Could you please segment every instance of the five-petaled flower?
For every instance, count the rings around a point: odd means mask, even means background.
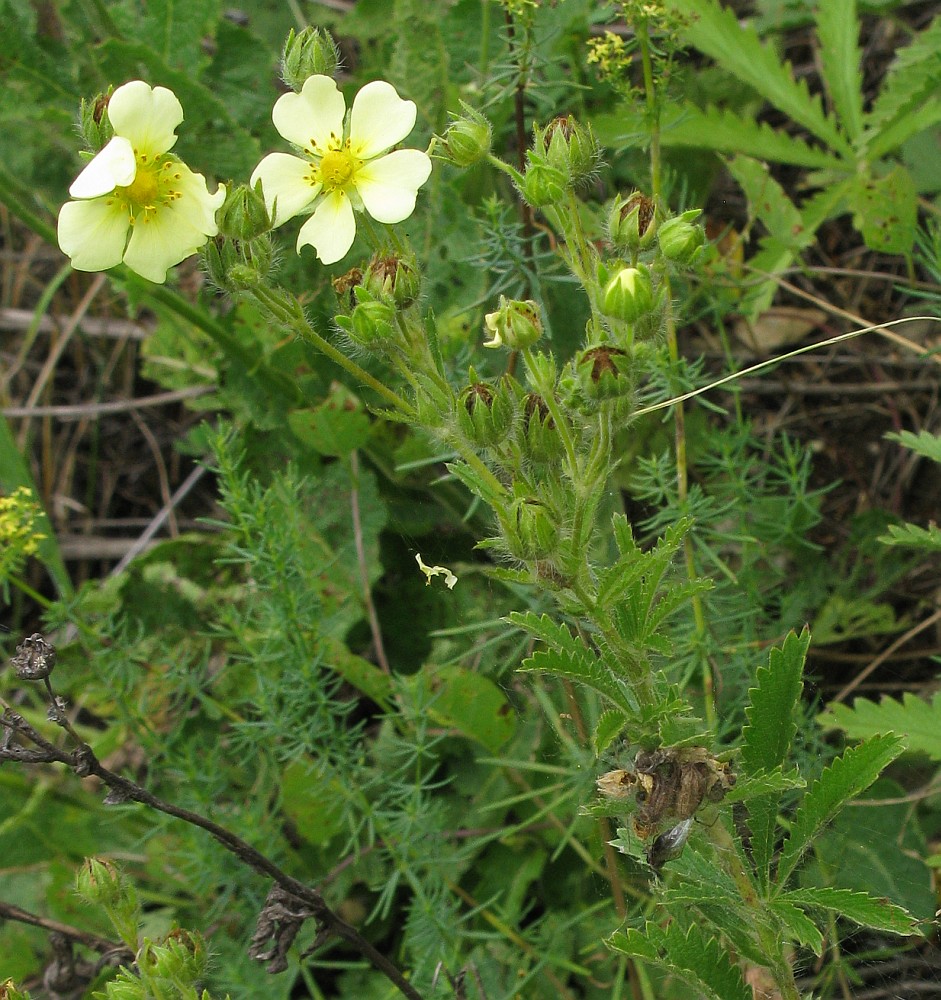
[[[317,75],[307,78],[300,93],[284,94],[275,104],[272,116],[277,131],[303,154],[269,153],[250,176],[253,187],[260,179],[266,203],[276,226],[301,213],[313,213],[299,230],[297,252],[306,244],[313,246],[321,262],[328,265],[344,258],[355,238],[354,210],[364,210],[378,222],[389,224],[401,222],[413,212],[418,190],[431,174],[431,160],[425,152],[413,149],[388,150],[411,132],[416,119],[416,104],[399,97],[393,86],[380,80],[367,84],[355,96],[347,123],[344,97],[331,77]]]
[[[101,271],[123,262],[132,270],[154,282],[165,282],[167,269],[191,255],[218,231],[214,215],[226,196],[222,184],[210,195],[203,175],[195,173],[169,152],[177,140],[175,130],[184,117],[180,103],[170,90],[133,80],[114,91],[108,104],[108,116],[115,135],[78,176],[68,191],[76,200],[64,204],[58,217],[58,242],[76,270]]]

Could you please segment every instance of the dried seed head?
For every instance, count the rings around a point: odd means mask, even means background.
[[[53,671],[56,661],[56,648],[39,633],[34,633],[17,646],[15,655],[11,659],[11,663],[18,676],[21,680],[33,681],[47,679]]]

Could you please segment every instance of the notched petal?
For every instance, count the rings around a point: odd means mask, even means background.
[[[89,162],[69,188],[70,195],[75,198],[95,198],[111,193],[117,186],[126,186],[132,183],[136,175],[137,167],[133,148],[128,139],[115,135],[104,148]]]
[[[350,122],[350,141],[352,154],[360,159],[370,159],[384,152],[405,138],[414,126],[418,110],[414,102],[400,98],[393,86],[383,81],[375,81],[363,87],[354,98]]]

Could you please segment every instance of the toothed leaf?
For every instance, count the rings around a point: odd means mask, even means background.
[[[818,6],[817,29],[820,45],[821,71],[833,106],[848,137],[855,142],[861,134],[863,121],[861,55],[857,45],[859,30],[855,0],[828,0]]]
[[[906,909],[888,901],[875,898],[865,893],[842,888],[813,887],[791,890],[778,898],[806,909],[829,911],[849,919],[860,925],[904,936],[912,935],[917,932],[917,921]]]

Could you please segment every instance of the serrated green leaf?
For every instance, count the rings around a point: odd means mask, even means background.
[[[601,714],[595,727],[592,741],[595,752],[599,755],[605,751],[615,739],[619,736],[627,721],[625,716],[622,712],[612,709],[608,709]]]
[[[730,172],[746,194],[751,214],[763,223],[771,237],[784,247],[793,251],[803,249],[812,238],[812,232],[808,237],[801,214],[785,193],[783,189],[771,176],[767,166],[749,157],[740,155],[733,158],[728,165]]]
[[[888,173],[878,177],[862,175],[857,178],[854,202],[853,224],[862,235],[869,249],[886,253],[909,253],[914,243],[917,225],[917,194],[914,182],[906,167],[899,164]]]
[[[805,787],[805,782],[796,769],[786,772],[780,767],[770,771],[763,771],[752,775],[738,774],[736,782],[723,801],[730,802],[746,802],[758,797]]]
[[[855,699],[851,708],[841,704],[833,704],[817,718],[820,725],[826,728],[836,727],[844,730],[850,739],[867,739],[877,733],[894,732],[904,737],[905,748],[909,751],[925,753],[934,760],[941,761],[941,691],[928,701],[910,692],[905,692],[901,702],[884,695],[878,703],[863,698]]]
[[[848,137],[854,144],[861,134],[863,121],[861,55],[857,45],[859,30],[855,0],[829,0],[819,5],[817,11],[817,31],[820,43],[821,72],[833,106]]]
[[[661,142],[666,147],[693,147],[713,150],[720,153],[741,154],[761,160],[817,169],[846,169],[846,163],[833,153],[823,149],[812,147],[800,139],[773,129],[766,123],[739,116],[731,110],[711,107],[702,109],[690,104],[665,109],[662,122]]]
[[[892,150],[909,135],[915,134],[904,125],[910,116],[917,116],[925,104],[936,95],[941,83],[941,15],[926,28],[917,34],[909,44],[899,50],[867,117],[866,152],[871,159],[878,159]]]
[[[637,702],[630,690],[609,671],[600,660],[586,658],[575,658],[564,652],[553,650],[538,650],[523,662],[518,669],[523,672],[545,672],[576,680],[605,697],[626,714],[633,714],[638,708]]]
[[[810,94],[805,81],[799,80],[788,63],[780,61],[773,48],[763,43],[753,29],[741,25],[733,9],[723,7],[714,0],[668,0],[668,6],[690,17],[684,33],[687,40],[739,80],[748,85],[793,121],[798,123],[843,155],[852,155],[848,145],[833,121],[824,114],[819,98]]]
[[[692,924],[685,933],[678,923],[671,923],[665,929],[649,920],[643,929],[632,928],[614,933],[605,943],[614,950],[632,957],[640,958],[676,975],[708,1000],[752,1000],[752,990],[744,984],[741,973],[718,943]]]
[[[926,529],[910,523],[903,525],[890,525],[887,530],[888,534],[879,537],[878,541],[885,545],[905,547],[928,551],[941,551],[941,530],[935,525],[931,525]]]
[[[505,497],[488,478],[464,462],[455,461],[447,464],[447,469],[473,493],[492,506],[501,508]]]
[[[908,431],[886,434],[886,439],[896,441],[919,454],[941,464],[941,435],[935,435],[925,429],[916,434]]]
[[[800,635],[789,633],[782,648],[770,650],[768,667],[759,667],[756,674],[756,686],[749,691],[750,704],[746,710],[747,724],[743,730],[743,742],[741,752],[741,768],[746,776],[770,772],[784,765],[796,727],[794,709],[801,692],[803,666],[810,640],[810,632],[805,628]]]
[[[878,900],[867,894],[847,889],[824,887],[813,887],[789,891],[778,898],[804,908],[826,910],[847,918],[860,925],[905,936],[915,933],[917,929],[916,919],[903,908],[886,900]]]
[[[827,768],[810,787],[795,814],[789,835],[785,841],[779,858],[776,876],[778,884],[783,887],[813,839],[837,814],[848,801],[869,787],[885,767],[905,749],[901,738],[892,733],[875,736],[865,743],[849,748]]]
[[[772,913],[781,921],[783,936],[811,950],[818,956],[822,953],[823,943],[823,935],[813,922],[793,903],[784,899],[779,898],[769,901],[769,907]]]

